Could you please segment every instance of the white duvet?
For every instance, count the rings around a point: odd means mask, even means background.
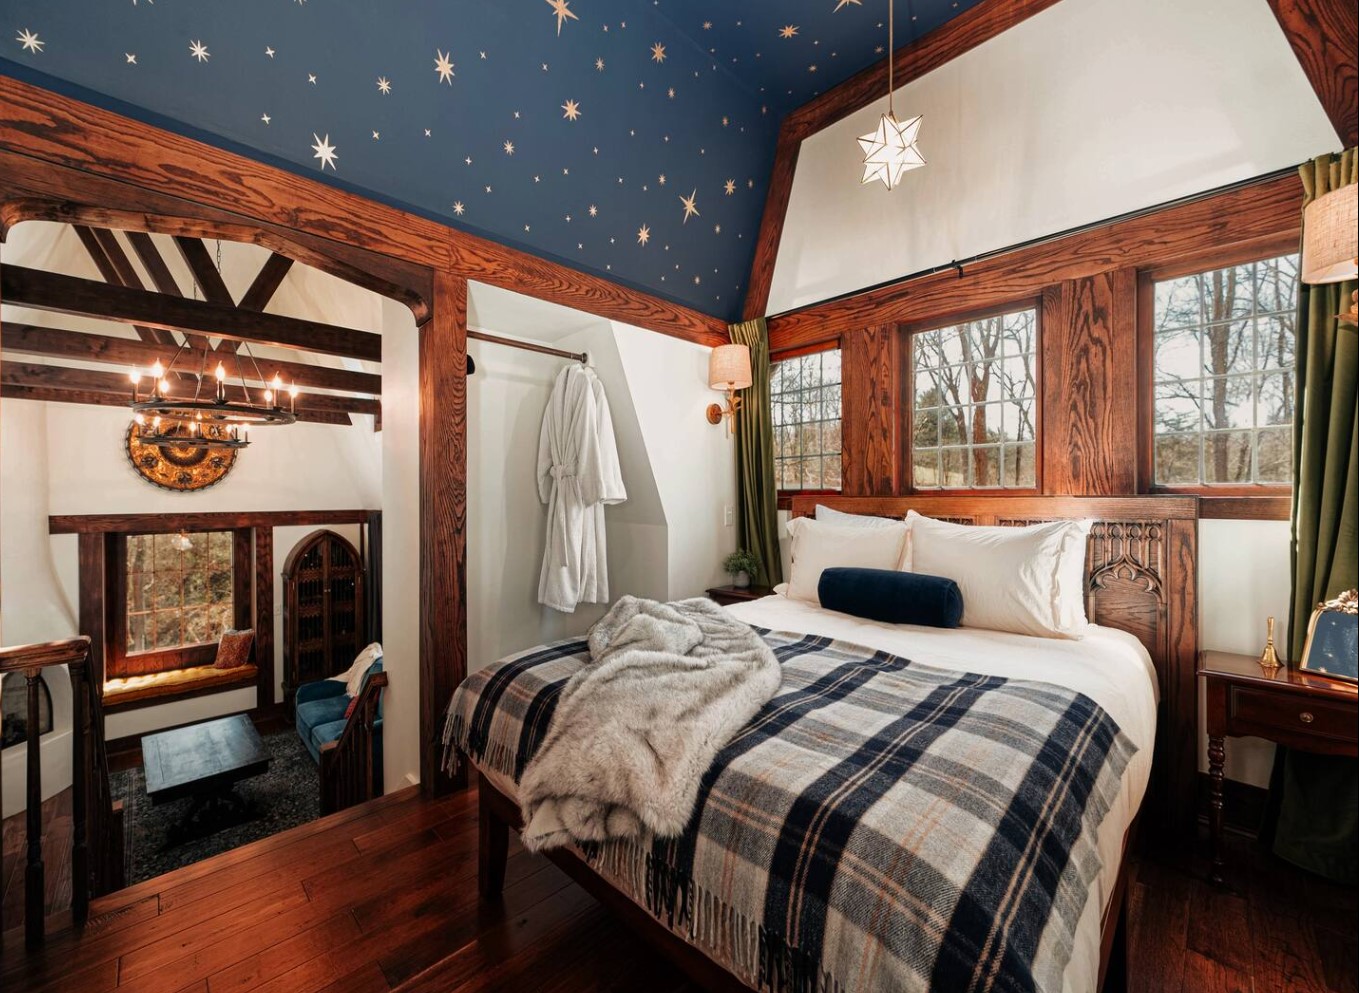
[[[745,622],[768,629],[826,636],[885,651],[922,663],[960,671],[1055,683],[1084,694],[1104,709],[1139,749],[1124,771],[1120,794],[1101,827],[1098,842],[1103,868],[1092,890],[1076,934],[1076,944],[1063,987],[1069,993],[1087,993],[1096,989],[1100,954],[1101,921],[1115,885],[1126,832],[1142,803],[1149,777],[1156,726],[1157,688],[1155,669],[1145,648],[1131,634],[1093,624],[1081,640],[1060,640],[966,628],[948,630],[877,622],[831,611],[809,603],[777,595],[727,608]]]

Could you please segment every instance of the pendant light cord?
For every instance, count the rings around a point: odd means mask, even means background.
[[[894,34],[894,0],[889,0],[889,42],[888,51],[889,73],[889,115],[895,119],[894,110],[894,65],[895,57]]]

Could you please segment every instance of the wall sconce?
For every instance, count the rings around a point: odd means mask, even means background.
[[[715,402],[707,407],[706,416],[709,423],[715,425],[720,423],[724,415],[732,419],[742,400],[736,395],[736,391],[750,387],[752,383],[749,348],[745,345],[737,344],[728,344],[715,347],[710,355],[709,368],[709,384],[712,389],[726,392],[728,405],[724,408]]]
[[[1349,184],[1310,202],[1304,211],[1304,230],[1301,267],[1301,282],[1314,285],[1334,283],[1355,279],[1359,272],[1359,195],[1359,185]],[[1352,294],[1349,312],[1338,315],[1339,319],[1353,323],[1358,320],[1356,294]]]

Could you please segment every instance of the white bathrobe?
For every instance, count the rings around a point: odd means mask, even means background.
[[[604,506],[626,500],[608,404],[601,384],[593,370],[572,363],[557,376],[542,425],[538,457],[538,487],[541,500],[548,506],[547,539],[539,586],[539,603],[570,614],[580,602],[608,602],[608,588]]]

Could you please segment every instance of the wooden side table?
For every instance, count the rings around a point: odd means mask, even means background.
[[[1311,752],[1359,757],[1359,686],[1281,666],[1272,673],[1261,667],[1254,656],[1208,651],[1201,654],[1198,673],[1205,681],[1210,788],[1209,821],[1212,862],[1209,879],[1216,884],[1223,881],[1222,845],[1223,807],[1222,791],[1226,736],[1257,736],[1291,748]]]
[[[734,587],[730,585],[706,589],[706,595],[720,605],[725,606],[736,603],[760,599],[773,594],[772,588],[763,586]]]

